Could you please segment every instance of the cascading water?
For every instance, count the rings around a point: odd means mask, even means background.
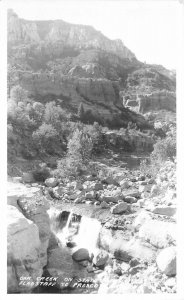
[[[95,219],[84,216],[80,216],[75,214],[71,211],[72,212],[63,212],[53,211],[49,213],[52,224],[52,229],[62,245],[65,246],[67,242],[71,242],[77,246],[77,247],[89,249],[87,250],[92,253],[97,247],[100,229],[101,229],[101,225],[99,221]]]
[[[101,229],[101,225],[100,222],[95,219],[90,218],[83,216],[82,216],[80,225],[78,233],[74,238],[74,240],[76,243],[78,247],[82,247],[88,249],[88,251],[92,253],[97,247],[100,229]]]

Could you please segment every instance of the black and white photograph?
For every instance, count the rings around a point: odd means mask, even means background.
[[[108,294],[152,294],[156,296],[177,296],[181,265],[178,261],[179,249],[178,230],[178,205],[183,196],[178,196],[177,183],[178,152],[176,140],[177,132],[177,110],[179,95],[176,88],[180,86],[178,78],[179,44],[182,37],[179,29],[183,6],[183,1],[130,1],[116,0],[36,1],[6,0],[4,8],[7,26],[5,31],[7,50],[6,90],[7,106],[6,118],[7,122],[7,188],[6,223],[7,257],[7,294],[93,294],[102,296]]]

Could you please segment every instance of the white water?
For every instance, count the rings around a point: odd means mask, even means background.
[[[78,247],[87,248],[89,252],[93,252],[97,247],[98,239],[101,226],[100,222],[95,219],[90,218],[83,216],[82,215],[79,231],[77,235],[76,235],[74,240],[76,243]]]

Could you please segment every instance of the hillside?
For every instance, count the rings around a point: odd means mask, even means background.
[[[159,72],[157,67],[152,67],[152,77],[147,75],[147,70],[148,66],[138,61],[133,53],[119,40],[111,40],[106,37],[100,32],[89,26],[70,24],[61,20],[43,21],[28,21],[20,18],[10,9],[8,15],[8,61],[10,68],[14,68],[14,73],[10,72],[8,83],[9,92],[14,85],[18,84],[27,90],[30,96],[35,100],[43,103],[54,100],[60,105],[61,104],[71,112],[76,113],[81,102],[85,111],[90,111],[93,120],[104,120],[104,124],[112,127],[126,127],[129,121],[135,123],[141,128],[149,128],[149,126],[141,115],[138,115],[124,107],[122,99],[118,96],[120,91],[126,94],[130,92],[135,92],[138,85],[141,92],[152,90],[164,89],[173,90],[175,86],[174,80],[163,74],[165,72]]]

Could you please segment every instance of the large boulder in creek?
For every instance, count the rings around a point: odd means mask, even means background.
[[[8,261],[7,272],[8,279],[7,280],[7,287],[8,293],[17,293],[27,292],[32,289],[32,285],[21,285],[21,277],[28,277],[30,278],[29,282],[35,283],[37,281],[37,277],[41,277],[43,270],[43,266],[40,259],[40,246],[39,231],[36,225],[31,221],[25,218],[17,208],[8,204],[7,217],[7,257]]]
[[[89,251],[87,249],[83,248],[79,248],[79,249],[73,252],[72,256],[73,260],[78,261],[88,260],[90,259],[89,255]]]
[[[157,248],[163,248],[167,247],[171,244],[175,243],[176,241],[176,224],[168,222],[164,222],[155,220],[147,220],[140,228],[139,233],[139,237]]]
[[[92,259],[93,264],[97,267],[103,267],[105,265],[109,258],[109,254],[105,251],[104,250],[96,249],[97,250],[93,252],[93,261]]]
[[[171,276],[176,275],[176,247],[169,247],[162,250],[157,257],[156,261],[159,269],[165,274],[168,276]]]

